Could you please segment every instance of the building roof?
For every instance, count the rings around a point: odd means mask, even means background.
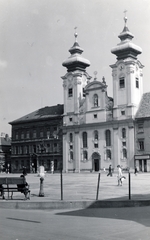
[[[64,111],[64,105],[62,104],[57,104],[59,105],[51,106],[47,106],[43,108],[37,110],[18,119],[8,123],[12,125],[20,122],[32,121],[35,120],[39,120],[49,118],[55,118],[59,116],[62,116]]]
[[[150,92],[146,93],[144,93],[141,100],[140,105],[135,117],[136,119],[141,118],[143,118],[150,117]]]

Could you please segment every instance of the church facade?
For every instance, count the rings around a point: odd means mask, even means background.
[[[63,66],[67,68],[67,73],[62,78],[63,82],[64,100],[63,133],[63,171],[66,172],[73,171],[77,172],[84,171],[99,171],[100,169],[107,168],[111,164],[114,169],[116,169],[118,164],[125,168],[134,168],[135,142],[135,117],[139,107],[139,105],[143,95],[143,76],[142,72],[143,66],[138,59],[138,55],[142,53],[142,49],[131,41],[134,37],[127,27],[127,19],[125,16],[124,20],[125,22],[123,30],[119,35],[120,43],[110,51],[117,57],[116,61],[110,66],[112,70],[113,92],[113,98],[109,97],[107,93],[107,85],[104,77],[100,82],[95,75],[94,81],[89,75],[86,69],[90,66],[90,62],[82,56],[83,49],[79,45],[77,41],[77,33],[75,33],[75,43],[69,50],[70,56],[67,60],[63,62]]]

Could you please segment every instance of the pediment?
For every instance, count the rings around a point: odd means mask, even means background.
[[[85,91],[88,91],[94,89],[103,89],[107,88],[107,85],[99,81],[95,81],[95,80],[87,84],[86,88],[85,86]]]

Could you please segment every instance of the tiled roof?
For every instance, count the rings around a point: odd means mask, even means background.
[[[13,124],[24,121],[37,120],[53,117],[62,116],[63,114],[64,109],[64,105],[63,104],[59,104],[57,105],[48,107],[48,106],[37,110],[31,113],[20,118],[9,123],[9,124]]]
[[[150,117],[150,92],[146,93],[144,93],[142,98],[141,101],[140,105],[135,117],[137,120],[137,118],[141,118]]]

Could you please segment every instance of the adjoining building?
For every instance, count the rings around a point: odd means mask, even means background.
[[[12,125],[12,143],[11,150],[12,148],[11,155],[11,169],[12,173],[21,172],[23,168],[26,168],[27,172],[37,172],[40,165],[44,166],[47,172],[59,171],[62,166],[62,133],[63,105],[58,103],[58,105],[49,107],[45,107],[31,113],[27,115],[9,123]]]
[[[150,171],[150,93],[145,93],[142,98],[141,101],[139,108],[135,117],[135,164],[137,167],[139,171],[141,171],[145,172]]]
[[[107,95],[107,86],[105,78],[100,81],[96,78],[96,73],[93,81],[85,69],[90,66],[90,62],[82,56],[83,49],[79,45],[77,41],[77,33],[75,33],[75,43],[69,50],[71,55],[67,60],[63,62],[63,66],[67,68],[67,72],[65,76],[63,76],[64,104],[63,133],[63,168],[64,172],[73,171],[79,172],[82,171],[99,171],[100,169],[107,168],[111,164],[114,169],[116,169],[118,164],[125,168],[134,168],[135,140],[135,130],[134,125],[135,118],[143,93],[143,76],[142,72],[143,66],[137,57],[142,53],[142,49],[131,41],[134,37],[127,27],[127,18],[125,17],[125,24],[122,32],[119,34],[120,42],[116,47],[112,48],[111,53],[117,56],[117,61],[110,66],[112,69],[113,93],[113,99]]]
[[[2,133],[1,132],[0,141],[0,172],[3,172],[4,171],[8,173],[11,171],[11,157],[10,159],[11,155],[11,139],[8,134]]]

